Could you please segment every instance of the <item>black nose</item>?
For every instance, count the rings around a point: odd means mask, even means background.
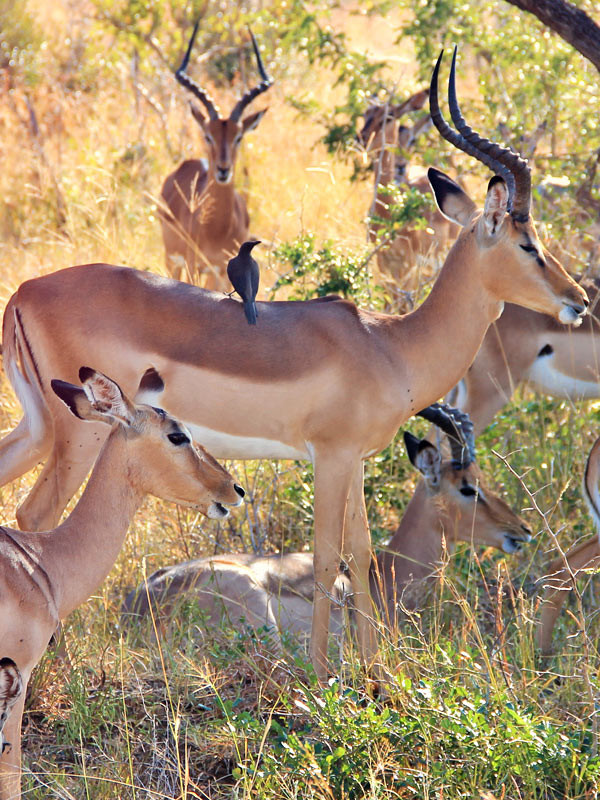
[[[225,180],[228,178],[229,174],[229,168],[217,167],[217,175],[220,180]]]
[[[245,494],[245,490],[240,486],[236,484],[234,484],[234,488],[236,492],[239,496],[240,498],[244,498]]]

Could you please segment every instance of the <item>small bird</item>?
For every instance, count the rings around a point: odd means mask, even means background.
[[[242,243],[237,256],[228,261],[227,274],[235,291],[239,294],[243,302],[244,310],[249,325],[256,325],[257,313],[255,300],[259,285],[259,265],[251,256],[251,251],[256,245],[261,244],[260,240],[250,240]]]

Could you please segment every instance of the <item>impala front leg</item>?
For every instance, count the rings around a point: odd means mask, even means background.
[[[315,477],[314,523],[314,570],[315,586],[310,650],[312,662],[319,680],[323,682],[327,677],[327,651],[330,613],[330,598],[339,569],[342,553],[345,512],[353,474],[357,468],[358,459],[346,452],[329,452],[323,453],[316,452],[314,461]]]
[[[22,694],[10,711],[3,730],[4,740],[7,745],[4,752],[0,754],[0,800],[18,800],[21,796],[20,786],[21,782],[21,725],[27,685],[28,675],[22,674],[23,686]]]
[[[377,649],[377,639],[369,579],[372,555],[370,534],[364,497],[364,464],[362,459],[356,467],[352,478],[345,518],[343,551],[345,559],[349,566],[353,593],[353,602],[356,612],[355,622],[360,653],[366,667],[371,666]]]

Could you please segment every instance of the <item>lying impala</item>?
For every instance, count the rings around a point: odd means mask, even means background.
[[[125,391],[135,391],[144,372],[144,396],[184,420],[196,439],[221,457],[310,459],[315,467],[315,580],[320,589],[315,596],[311,653],[319,676],[325,676],[330,593],[342,558],[349,564],[357,615],[357,636],[366,662],[376,651],[369,592],[370,539],[363,493],[363,460],[385,448],[408,417],[443,396],[460,379],[477,352],[489,324],[499,316],[504,301],[521,303],[566,323],[578,321],[588,306],[586,294],[551,255],[545,259],[530,215],[530,172],[519,156],[473,133],[460,114],[455,93],[455,59],[450,77],[450,108],[458,133],[447,124],[439,111],[437,89],[439,61],[434,72],[430,94],[432,119],[445,138],[501,175],[491,179],[483,211],[449,177],[431,168],[429,177],[441,210],[464,227],[424,304],[409,315],[397,316],[359,309],[353,303],[333,297],[307,302],[257,303],[261,324],[249,329],[241,305],[230,298],[143,272],[102,264],[75,267],[25,282],[10,299],[3,320],[4,367],[25,412],[20,424],[0,442],[0,485],[18,477],[46,457],[45,467],[17,514],[24,529],[52,527],[86,475],[98,449],[100,430],[74,421],[48,390],[49,378],[57,373],[72,381],[81,362],[90,361],[113,374]],[[35,380],[27,379],[20,370],[18,352],[28,351],[37,366]]]
[[[225,272],[228,260],[236,254],[241,243],[248,239],[249,217],[244,197],[232,186],[235,163],[242,136],[258,126],[266,108],[242,118],[243,113],[252,100],[269,88],[273,82],[264,69],[256,41],[251,34],[259,72],[262,80],[260,84],[246,92],[236,105],[228,118],[223,118],[213,100],[186,73],[199,23],[197,21],[182,64],[175,74],[177,81],[202,103],[208,114],[208,120],[196,104],[191,103],[191,111],[202,130],[208,150],[208,163],[203,160],[186,160],[165,180],[161,193],[163,205],[159,212],[166,255],[166,264],[169,274],[187,276],[192,280],[197,280],[201,274],[206,274],[206,288],[225,290],[229,288]]]
[[[393,189],[414,189],[431,198],[431,187],[423,169],[408,167],[407,154],[422,131],[431,125],[431,117],[427,116],[412,126],[399,125],[399,120],[408,112],[420,109],[427,100],[428,92],[424,90],[413,95],[403,103],[396,105],[371,105],[365,115],[363,127],[357,136],[358,140],[375,161],[375,202],[369,215],[385,220],[391,219],[390,204],[393,200]],[[424,211],[422,215],[427,221],[427,227],[423,229],[408,225],[400,231],[390,243],[378,251],[377,258],[379,269],[402,285],[416,262],[416,256],[433,254],[455,239],[461,228],[435,207]],[[372,222],[369,230],[370,240],[376,242],[383,229],[382,223]]]
[[[547,654],[551,652],[553,631],[562,607],[575,579],[584,571],[597,570],[600,565],[600,494],[598,488],[600,477],[600,437],[592,446],[586,465],[583,484],[583,494],[591,514],[597,532],[593,537],[581,543],[568,552],[565,557],[558,557],[549,567],[548,576],[544,581],[546,588],[541,614],[541,623],[538,629],[538,643],[543,653]]]
[[[225,505],[239,505],[244,492],[231,477],[203,448],[195,449],[185,428],[162,410],[132,403],[121,391],[118,385],[104,375],[83,367],[79,372],[83,388],[60,381],[52,381],[52,388],[69,413],[82,420],[113,426],[83,494],[67,520],[57,528],[43,533],[25,533],[4,527],[0,528],[0,657],[14,661],[25,689],[32,670],[43,654],[60,621],[90,596],[106,577],[118,555],[131,520],[146,495],[150,494],[195,508],[213,518],[224,518],[229,513]],[[13,746],[0,756],[0,799],[20,798],[20,731],[25,691],[15,692],[16,677],[13,671],[11,696],[14,706],[4,725],[3,736]],[[25,367],[25,373],[34,381],[36,376]],[[23,361],[29,361],[28,353],[22,352]]]
[[[422,412],[448,435],[452,459],[443,461],[440,450],[426,440],[420,440],[405,431],[404,437],[410,460],[423,477],[417,487],[398,528],[385,549],[371,564],[369,582],[383,624],[396,621],[397,608],[422,607],[425,592],[437,578],[445,549],[451,553],[458,541],[495,547],[512,554],[531,538],[529,528],[493,490],[484,484],[481,472],[473,460],[474,442],[470,423],[453,409],[437,406]],[[167,620],[184,596],[189,594],[207,615],[207,622],[218,624],[224,615],[235,625],[248,625],[256,629],[266,626],[299,635],[309,635],[314,591],[313,553],[300,552],[262,557],[246,554],[226,554],[198,559],[158,570],[127,597],[124,608],[126,616],[148,614],[151,603],[155,619]],[[336,631],[342,628],[344,600],[352,593],[347,574],[339,573],[333,588],[332,630]]]
[[[579,327],[561,326],[554,318],[508,303],[501,316],[488,330],[477,356],[454,392],[450,393],[449,400],[469,414],[474,423],[476,433],[481,432],[493,419],[495,415],[509,400],[519,384],[527,380],[537,389],[551,395],[571,400],[600,397],[600,322],[594,311],[600,297],[600,281],[585,280],[581,284],[591,300],[590,312]]]

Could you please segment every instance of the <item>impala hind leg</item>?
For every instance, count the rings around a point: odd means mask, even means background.
[[[538,643],[543,654],[549,654],[552,649],[552,639],[554,628],[562,607],[572,587],[571,571],[577,579],[577,571],[587,568],[600,568],[600,543],[596,534],[592,539],[585,541],[568,552],[565,557],[569,565],[570,571],[566,566],[562,557],[558,558],[550,565],[548,578],[545,582],[547,587],[545,592],[541,615],[541,623],[538,629]]]
[[[360,461],[353,474],[346,510],[344,532],[344,556],[350,570],[357,637],[361,656],[366,666],[372,665],[377,649],[376,623],[373,615],[374,609],[370,592],[371,542],[364,495],[364,463]]]
[[[315,474],[314,529],[314,571],[315,587],[310,647],[311,659],[318,678],[322,682],[326,680],[328,664],[327,656],[330,610],[330,600],[334,584],[338,574],[342,555],[345,513],[353,474],[356,468],[357,460],[346,453],[333,453],[329,451],[322,455],[316,454],[314,464]]]
[[[17,519],[20,529],[28,531],[39,531],[50,530],[57,526],[66,506],[86,478],[107,435],[106,426],[101,424],[83,423],[77,422],[67,428],[62,422],[56,425],[54,445],[47,461],[34,486],[17,511]]]

